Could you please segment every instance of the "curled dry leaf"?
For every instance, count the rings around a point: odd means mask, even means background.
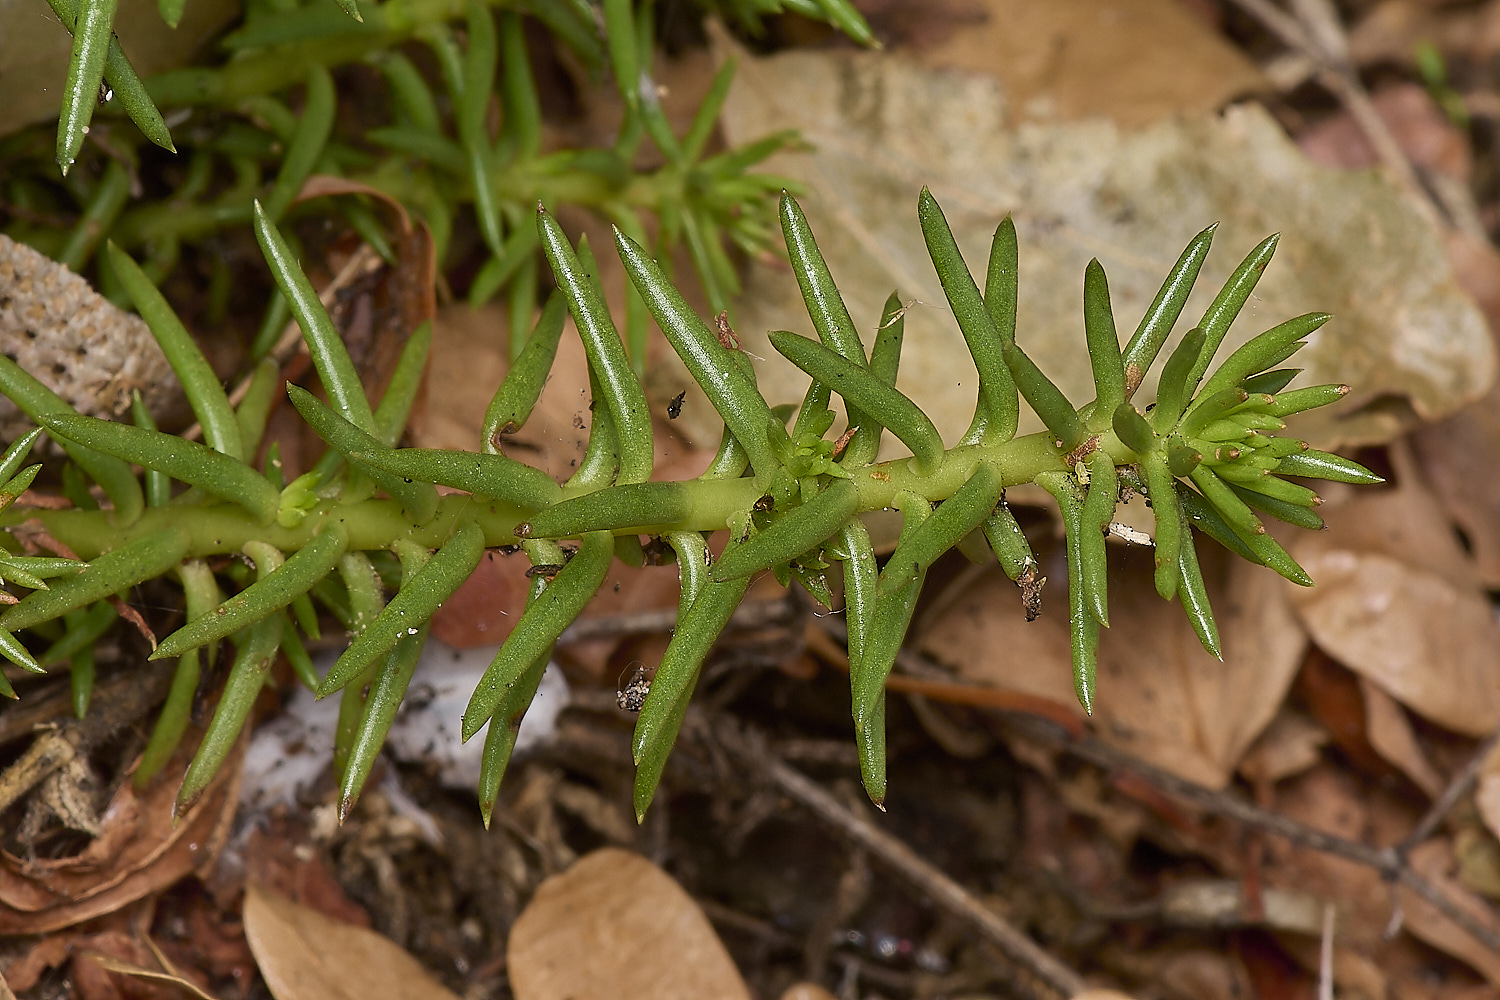
[[[456,996],[435,979],[414,957],[390,940],[370,930],[336,921],[318,912],[281,898],[253,884],[247,886],[243,911],[246,936],[266,983],[276,1000],[457,1000]]]
[[[150,410],[159,415],[181,397],[180,389],[164,356],[143,320],[118,308],[93,290],[85,279],[35,250],[0,233],[0,350],[38,378],[81,413],[108,418],[124,413],[130,406],[132,390],[140,390]],[[0,438],[10,441],[33,426],[8,399],[0,399]]]
[[[1158,600],[1151,582],[1151,553],[1124,549],[1111,553],[1112,628],[1101,631],[1095,720],[1100,738],[1178,776],[1215,788],[1223,788],[1247,749],[1280,707],[1305,648],[1305,638],[1286,606],[1279,579],[1264,569],[1217,557],[1213,543],[1200,540],[1205,572],[1220,628],[1225,659],[1222,663],[1204,652],[1180,608]],[[997,573],[983,579],[934,620],[921,625],[920,649],[976,682],[1067,703],[1073,699],[1064,592],[1051,597],[1054,609],[1028,624],[1016,604],[1014,585]],[[1066,580],[1066,572],[1048,570],[1049,578]]]
[[[1209,222],[1223,222],[1182,325],[1184,329],[1206,308],[1210,292],[1257,241],[1297,220],[1222,350],[1231,350],[1281,317],[1326,308],[1338,315],[1305,350],[1305,381],[1352,383],[1357,393],[1300,428],[1323,443],[1385,440],[1423,420],[1440,417],[1481,396],[1493,378],[1495,352],[1482,318],[1454,281],[1440,240],[1406,196],[1377,172],[1333,170],[1309,162],[1266,111],[1256,106],[1166,120],[1126,133],[1109,120],[1024,125],[1014,97],[990,75],[935,71],[898,57],[845,51],[792,51],[765,58],[744,57],[723,118],[727,138],[734,143],[797,127],[816,152],[778,157],[772,167],[807,183],[815,193],[803,205],[859,329],[867,335],[878,324],[876,309],[893,288],[921,304],[906,313],[907,339],[925,349],[903,360],[899,386],[930,414],[947,441],[960,437],[970,418],[975,378],[924,249],[907,192],[926,182],[941,200],[972,269],[981,274],[994,225],[1011,212],[1019,233],[1026,293],[1020,304],[1020,337],[1032,358],[1076,401],[1093,393],[1089,366],[1078,341],[1078,274],[1092,256],[1107,268],[1119,329],[1128,337],[1183,245]],[[807,330],[798,291],[782,270],[752,263],[738,313],[747,351],[773,359],[760,330]],[[773,398],[798,398],[807,380],[779,363],[762,366],[761,384]],[[1394,397],[1401,404],[1358,409],[1380,397]]]
[[[37,934],[57,930],[112,912],[213,863],[228,834],[238,800],[238,789],[245,742],[242,738],[221,771],[190,810],[173,825],[172,810],[178,783],[170,778],[186,767],[187,757],[179,754],[178,765],[140,794],[129,781],[123,782],[101,817],[101,833],[78,855],[54,859],[25,860],[0,851],[0,934]]]
[[[615,848],[604,848],[585,856],[568,870],[544,881],[511,930],[508,949],[510,981],[517,1000],[749,1000],[749,991],[703,912],[673,879],[641,856]]]

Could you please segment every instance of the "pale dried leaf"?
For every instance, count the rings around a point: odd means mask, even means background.
[[[1360,676],[1359,681],[1366,714],[1366,734],[1372,747],[1382,758],[1398,768],[1431,798],[1437,798],[1446,783],[1427,756],[1400,704],[1378,685],[1365,676]]]
[[[266,984],[276,1000],[457,1000],[456,995],[444,987],[410,954],[388,939],[372,931],[336,921],[316,911],[284,899],[252,884],[246,887],[244,918],[246,936]]]
[[[1175,0],[1078,0],[1068,3],[1037,3],[1026,0],[984,0],[978,6],[988,18],[984,24],[951,33],[940,43],[919,48],[917,58],[930,67],[995,75],[1024,115],[1040,119],[1108,116],[1124,127],[1140,126],[1171,115],[1215,110],[1235,97],[1266,88],[1266,81],[1244,52]]]
[[[1341,381],[1357,387],[1345,403],[1299,428],[1323,443],[1384,440],[1417,422],[1452,412],[1483,394],[1493,378],[1494,350],[1481,316],[1455,283],[1438,238],[1404,194],[1379,173],[1333,170],[1310,163],[1262,108],[1249,106],[1159,122],[1126,134],[1110,120],[1023,125],[1015,100],[994,77],[927,69],[899,57],[843,51],[795,51],[760,59],[745,56],[723,120],[728,141],[739,143],[782,128],[799,127],[816,152],[778,157],[771,166],[809,184],[804,206],[859,330],[870,336],[889,290],[926,304],[909,309],[900,387],[930,414],[948,441],[960,436],[971,416],[975,376],[930,264],[915,220],[913,192],[926,182],[940,199],[973,271],[983,274],[991,234],[1001,217],[1013,213],[1021,244],[1020,339],[1037,363],[1078,403],[1091,397],[1092,385],[1080,330],[1079,284],[1086,262],[1096,255],[1108,270],[1118,328],[1128,337],[1181,249],[1198,229],[1221,219],[1216,244],[1180,325],[1187,330],[1243,254],[1268,233],[1285,230],[1278,256],[1225,343],[1225,351],[1292,315],[1324,308],[1338,315],[1299,357],[1307,383]],[[760,330],[809,330],[796,285],[783,270],[752,263],[738,312],[747,351],[775,359]],[[798,399],[807,378],[775,360],[762,366],[762,387],[774,399]],[[1382,404],[1355,415],[1357,407],[1383,397]],[[1154,377],[1139,399],[1148,403]]]
[[[1297,617],[1323,650],[1421,715],[1456,732],[1477,736],[1490,732],[1500,721],[1500,632],[1474,570],[1455,541],[1435,500],[1407,473],[1399,489],[1329,494],[1335,499],[1323,508],[1329,530],[1298,535],[1291,543],[1292,554],[1319,584],[1310,590],[1286,585]]]
[[[644,858],[624,850],[607,848],[586,855],[565,872],[545,880],[512,928],[508,947],[510,981],[517,1000],[749,1000],[749,991],[702,911],[676,882]]]
[[[103,417],[118,416],[130,406],[132,390],[139,390],[154,413],[182,395],[176,379],[143,319],[119,309],[92,289],[86,280],[31,248],[0,233],[0,350],[83,413]],[[0,399],[0,437],[8,440],[32,426],[8,399]]]
[[[1226,660],[1220,662],[1204,652],[1179,606],[1159,600],[1150,579],[1151,553],[1112,547],[1110,585],[1112,629],[1101,630],[1095,719],[1101,739],[1180,776],[1216,788],[1224,786],[1248,747],[1276,713],[1304,652],[1305,640],[1285,604],[1278,578],[1265,569],[1234,561],[1226,569],[1214,543],[1199,539]],[[1016,604],[1014,585],[997,573],[976,584],[937,619],[923,625],[918,642],[925,653],[954,666],[969,680],[1067,703],[1074,702],[1064,586],[1048,595],[1050,605],[1036,622],[1026,623]],[[1050,579],[1066,581],[1065,568],[1043,561]]]

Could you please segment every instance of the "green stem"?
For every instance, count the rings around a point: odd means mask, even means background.
[[[478,522],[488,547],[518,544],[514,529],[535,513],[513,505],[483,501],[467,495],[447,495],[440,500],[435,517],[420,524],[405,516],[398,501],[371,498],[350,503],[323,501],[296,526],[262,525],[236,504],[193,506],[175,504],[148,509],[126,530],[110,522],[105,511],[53,510],[13,507],[0,515],[0,527],[9,527],[34,517],[85,560],[168,526],[178,526],[189,535],[188,559],[238,552],[247,541],[263,541],[289,554],[302,548],[326,524],[338,520],[349,534],[349,551],[386,549],[399,538],[432,548],[442,545],[465,518]],[[1066,471],[1061,453],[1052,445],[1049,435],[1038,433],[993,446],[964,446],[947,451],[932,476],[917,476],[905,458],[852,471],[851,481],[858,493],[857,511],[864,512],[894,507],[899,493],[912,493],[933,501],[946,499],[967,482],[981,461],[993,466],[1005,487],[1031,482],[1043,471]],[[691,500],[688,516],[652,527],[653,531],[707,531],[725,528],[733,516],[749,510],[761,496],[753,479],[690,480],[681,484]],[[1099,444],[1119,465],[1137,460],[1110,432],[1101,438]],[[598,486],[564,488],[561,499],[585,495]],[[636,526],[616,528],[616,534],[636,534]]]

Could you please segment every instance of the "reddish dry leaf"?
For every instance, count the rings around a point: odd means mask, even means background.
[[[1319,584],[1312,590],[1286,586],[1298,618],[1320,648],[1421,715],[1455,732],[1478,736],[1489,732],[1500,720],[1500,633],[1473,567],[1455,541],[1434,498],[1418,484],[1408,461],[1398,455],[1398,468],[1405,466],[1399,489],[1329,494],[1335,499],[1323,508],[1329,530],[1298,535],[1291,545],[1292,554]]]
[[[1150,580],[1150,554],[1111,546],[1110,598],[1113,627],[1101,632],[1095,721],[1101,738],[1175,774],[1215,788],[1224,786],[1244,753],[1278,709],[1302,657],[1305,639],[1286,608],[1278,578],[1267,571],[1235,561],[1226,570],[1213,542],[1199,539],[1226,658],[1221,663],[1203,651],[1179,606],[1160,601]],[[981,580],[935,620],[922,625],[919,641],[924,652],[955,667],[969,680],[1066,703],[1074,701],[1067,630],[1065,582],[1049,594],[1042,617],[1028,624],[1016,604],[1014,586],[997,573]],[[1067,579],[1062,567],[1047,567],[1054,582]]]
[[[511,985],[517,1000],[749,1000],[750,994],[733,963],[701,910],[674,880],[641,856],[614,847],[592,852],[564,872],[545,880],[511,930],[508,953]]]
[[[244,916],[246,935],[268,987],[276,1000],[457,1000],[456,996],[439,983],[416,959],[392,941],[368,929],[342,923],[252,885],[246,888]]]

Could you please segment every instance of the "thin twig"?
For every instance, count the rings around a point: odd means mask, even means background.
[[[777,789],[911,883],[937,905],[968,923],[992,944],[1064,996],[1072,996],[1085,989],[1083,977],[1037,945],[1030,938],[901,841],[845,807],[835,796],[776,756],[756,733],[742,732],[722,715],[712,728],[725,747],[745,765],[761,773]]]
[[[1500,933],[1460,905],[1449,894],[1411,868],[1396,847],[1379,848],[1330,834],[1256,806],[1235,793],[1209,789],[1173,775],[1115,748],[1094,737],[1075,739],[1051,722],[1014,714],[1005,716],[1005,724],[1030,739],[1052,745],[1107,770],[1126,769],[1174,798],[1190,803],[1208,813],[1229,818],[1276,835],[1296,844],[1362,864],[1415,891],[1472,937],[1492,951],[1500,952]]]
[[[1318,66],[1316,77],[1343,105],[1367,139],[1381,163],[1409,194],[1429,222],[1441,230],[1448,228],[1452,210],[1437,200],[1437,195],[1421,181],[1420,175],[1379,113],[1347,57],[1347,43],[1338,46],[1344,51],[1332,51],[1318,40],[1318,32],[1311,29],[1298,18],[1280,9],[1268,0],[1231,0],[1234,4],[1258,21],[1284,44],[1308,57]],[[1327,27],[1342,32],[1335,19]]]
[[[679,622],[676,608],[662,610],[593,618],[580,618],[567,628],[558,639],[558,645],[564,646],[589,640],[671,632]],[[747,602],[740,605],[731,618],[726,630],[751,630],[790,623],[796,611],[788,598],[780,598],[775,600]]]

